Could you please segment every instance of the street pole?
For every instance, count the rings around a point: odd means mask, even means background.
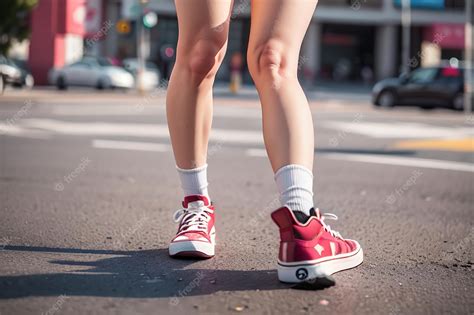
[[[144,93],[143,76],[145,69],[145,38],[143,22],[144,10],[145,5],[148,3],[148,0],[140,0],[140,11],[136,22],[136,26],[137,50],[137,89],[140,94]]]
[[[411,0],[401,0],[401,13],[402,35],[402,68],[401,66],[402,73],[406,73],[410,72],[410,53],[411,31]]]
[[[473,82],[473,48],[472,44],[473,30],[473,6],[472,1],[466,1],[466,10],[465,33],[465,45],[464,68],[464,110],[466,115],[471,115],[472,110]]]

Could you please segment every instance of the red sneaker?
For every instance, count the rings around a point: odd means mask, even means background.
[[[174,218],[175,222],[179,222],[178,232],[169,245],[169,256],[194,257],[209,258],[214,256],[215,248],[214,208],[213,206],[205,196],[197,195],[186,196],[183,202],[183,209],[176,211]]]
[[[330,227],[324,223],[324,219],[338,219],[334,214],[320,214],[319,209],[311,209],[311,216],[307,218],[304,224],[299,222],[292,211],[286,207],[282,207],[271,214],[273,220],[278,226],[280,230],[280,244],[278,264],[278,277],[281,282],[298,283],[307,281],[313,279],[322,278],[337,272],[355,267],[362,263],[363,259],[363,252],[361,247],[358,242],[354,240],[344,239],[338,232],[332,231]]]

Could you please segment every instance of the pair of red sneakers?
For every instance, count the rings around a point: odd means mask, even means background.
[[[311,209],[311,215],[304,218],[296,218],[293,212],[288,207],[281,207],[270,215],[279,228],[280,232],[280,245],[278,261],[278,277],[280,281],[290,283],[298,283],[327,276],[337,272],[355,267],[363,262],[363,252],[358,242],[354,240],[345,239],[337,232],[333,231],[323,220],[328,219],[338,219],[334,214],[321,214],[318,209]],[[215,246],[214,207],[205,196],[194,195],[185,197],[183,204],[183,208],[175,213],[175,221],[179,223],[178,233],[173,239],[169,247],[169,254],[173,257],[196,257],[209,258],[215,255]]]

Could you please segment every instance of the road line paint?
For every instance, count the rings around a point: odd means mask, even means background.
[[[322,122],[323,127],[339,130],[350,133],[358,134],[374,138],[404,138],[408,139],[417,138],[425,138],[429,139],[434,138],[439,138],[443,139],[450,138],[463,138],[474,135],[474,131],[473,128],[465,127],[449,127],[435,126],[418,123],[383,123],[363,121],[357,122],[341,122],[334,121],[330,122]]]
[[[267,157],[267,154],[265,150],[263,149],[247,149],[245,152],[245,153],[247,156],[256,157]]]
[[[50,133],[45,131],[39,130],[32,130],[13,124],[8,124],[0,123],[0,135],[4,134],[10,136],[14,136],[23,138],[38,139],[49,139],[50,137]]]
[[[119,123],[93,122],[78,122],[62,121],[50,119],[24,119],[22,122],[22,127],[44,130],[60,134],[83,136],[123,136],[136,137],[159,138],[170,139],[167,125],[153,124]],[[222,143],[257,144],[263,144],[263,137],[261,131],[234,130],[220,129],[213,129],[211,132],[211,141]]]
[[[165,110],[161,110],[157,108],[146,108],[131,105],[126,107],[122,106],[114,106],[113,108],[99,107],[95,107],[91,108],[83,107],[79,108],[73,107],[66,107],[60,106],[52,108],[52,114],[56,116],[138,116],[142,115],[146,112],[147,115],[152,113],[155,114],[163,114]]]
[[[121,141],[110,140],[94,139],[92,142],[92,146],[96,148],[109,149],[129,150],[140,151],[161,152],[165,152],[170,151],[171,147],[168,145],[155,143],[143,142]]]
[[[451,139],[419,140],[412,140],[402,141],[395,143],[394,148],[405,149],[419,149],[430,150],[449,151],[470,152],[474,152],[474,137],[459,139]]]
[[[451,161],[427,159],[406,157],[388,156],[383,155],[357,154],[328,153],[327,153],[325,153],[320,156],[331,159],[343,160],[356,162],[360,162],[380,164],[393,165],[426,168],[448,170],[474,172],[474,164],[470,163],[456,162]]]
[[[136,101],[136,103],[128,105],[95,106],[84,106],[78,107],[52,106],[51,113],[56,116],[128,116],[159,115],[164,116],[166,112],[164,106],[150,105],[148,103]],[[256,108],[243,108],[231,106],[215,106],[213,112],[213,117],[220,117],[241,118],[243,119],[250,118],[261,119],[261,110]]]
[[[474,164],[470,163],[456,162],[452,161],[428,159],[405,157],[391,156],[371,154],[356,154],[334,153],[317,153],[317,157],[341,160],[379,164],[403,166],[436,169],[461,171],[474,172]],[[257,157],[267,157],[266,151],[263,149],[250,149],[246,150],[246,156]]]

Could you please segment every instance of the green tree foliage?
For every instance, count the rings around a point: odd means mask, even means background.
[[[22,41],[28,37],[30,32],[30,13],[39,0],[0,0],[0,53],[6,54],[11,45],[13,40]]]

